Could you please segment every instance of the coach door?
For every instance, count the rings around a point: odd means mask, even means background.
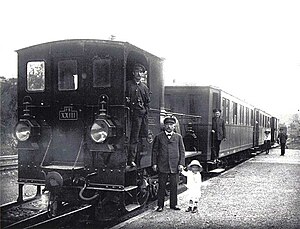
[[[258,146],[259,144],[259,111],[256,110],[255,112],[255,116],[254,131],[254,146]]]

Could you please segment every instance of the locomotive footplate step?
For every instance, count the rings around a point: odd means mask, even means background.
[[[225,171],[225,169],[223,168],[219,168],[215,169],[208,172],[214,174],[219,174]]]
[[[126,172],[128,172],[132,171],[137,170],[137,167],[128,166],[127,164],[125,171],[126,169]]]
[[[135,189],[139,186],[128,186],[124,188],[124,191],[130,191]]]
[[[189,157],[193,157],[199,155],[203,154],[202,153],[201,151],[186,151],[185,153],[185,157],[188,158]]]
[[[128,212],[132,211],[140,207],[140,205],[138,204],[128,204],[130,205],[126,205],[125,208]]]

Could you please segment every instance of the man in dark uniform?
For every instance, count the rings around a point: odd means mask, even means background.
[[[288,136],[283,129],[279,129],[278,140],[280,144],[281,148],[281,156],[284,156],[285,153],[286,143]]]
[[[169,176],[170,184],[170,208],[176,210],[181,210],[177,205],[177,191],[178,175],[180,170],[181,172],[185,163],[185,150],[182,137],[180,134],[174,132],[176,121],[175,117],[166,117],[164,120],[164,124],[165,130],[158,134],[155,138],[153,143],[152,156],[152,165],[154,171],[158,171],[158,180],[159,184],[158,193],[158,208],[155,210],[159,212],[163,211],[166,186],[167,181]]]
[[[147,116],[149,108],[150,99],[150,95],[148,87],[143,83],[141,81],[143,74],[145,74],[145,68],[142,64],[136,63],[133,68],[133,72],[134,78],[131,80],[127,81],[126,88],[126,102],[130,109],[131,119],[131,128],[130,141],[127,164],[132,167],[136,166],[135,161],[138,142],[140,138],[146,138],[148,135],[148,116]]]
[[[222,141],[222,140],[226,140],[226,135],[225,122],[221,117],[220,119],[221,110],[219,109],[213,109],[214,116],[212,119],[212,159],[215,163],[217,161],[219,157],[220,145]]]

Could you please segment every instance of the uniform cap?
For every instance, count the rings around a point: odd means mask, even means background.
[[[133,69],[134,70],[137,68],[141,68],[144,73],[146,70],[145,66],[139,63],[135,63]]]
[[[164,124],[169,123],[175,124],[176,123],[176,119],[175,118],[171,116],[167,116],[164,120]]]
[[[213,113],[220,112],[221,114],[221,109],[219,109],[215,108],[214,110],[213,108]]]

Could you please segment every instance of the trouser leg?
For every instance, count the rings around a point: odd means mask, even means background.
[[[170,174],[170,206],[171,208],[176,206],[177,204],[177,188],[178,178],[178,174],[172,174],[174,173]]]
[[[148,123],[148,115],[146,114],[142,117],[141,121],[141,125],[139,135],[140,135],[139,137],[143,138],[147,138],[148,136],[148,128],[149,130]]]
[[[166,173],[159,173],[158,176],[159,176],[158,180],[159,184],[158,191],[158,207],[162,207],[163,208],[164,206],[165,194],[167,178],[168,178],[168,174]]]
[[[285,153],[285,144],[283,143],[281,143],[281,155],[284,155]]]
[[[142,117],[138,116],[133,116],[131,120],[132,120],[132,124],[130,138],[130,143],[128,155],[128,161],[130,162],[135,161],[137,149],[138,142],[139,138],[139,134],[141,126],[142,121]]]
[[[215,147],[214,145],[215,151],[215,158],[213,159],[218,159],[219,158],[219,154],[220,148],[221,140],[215,140]]]

